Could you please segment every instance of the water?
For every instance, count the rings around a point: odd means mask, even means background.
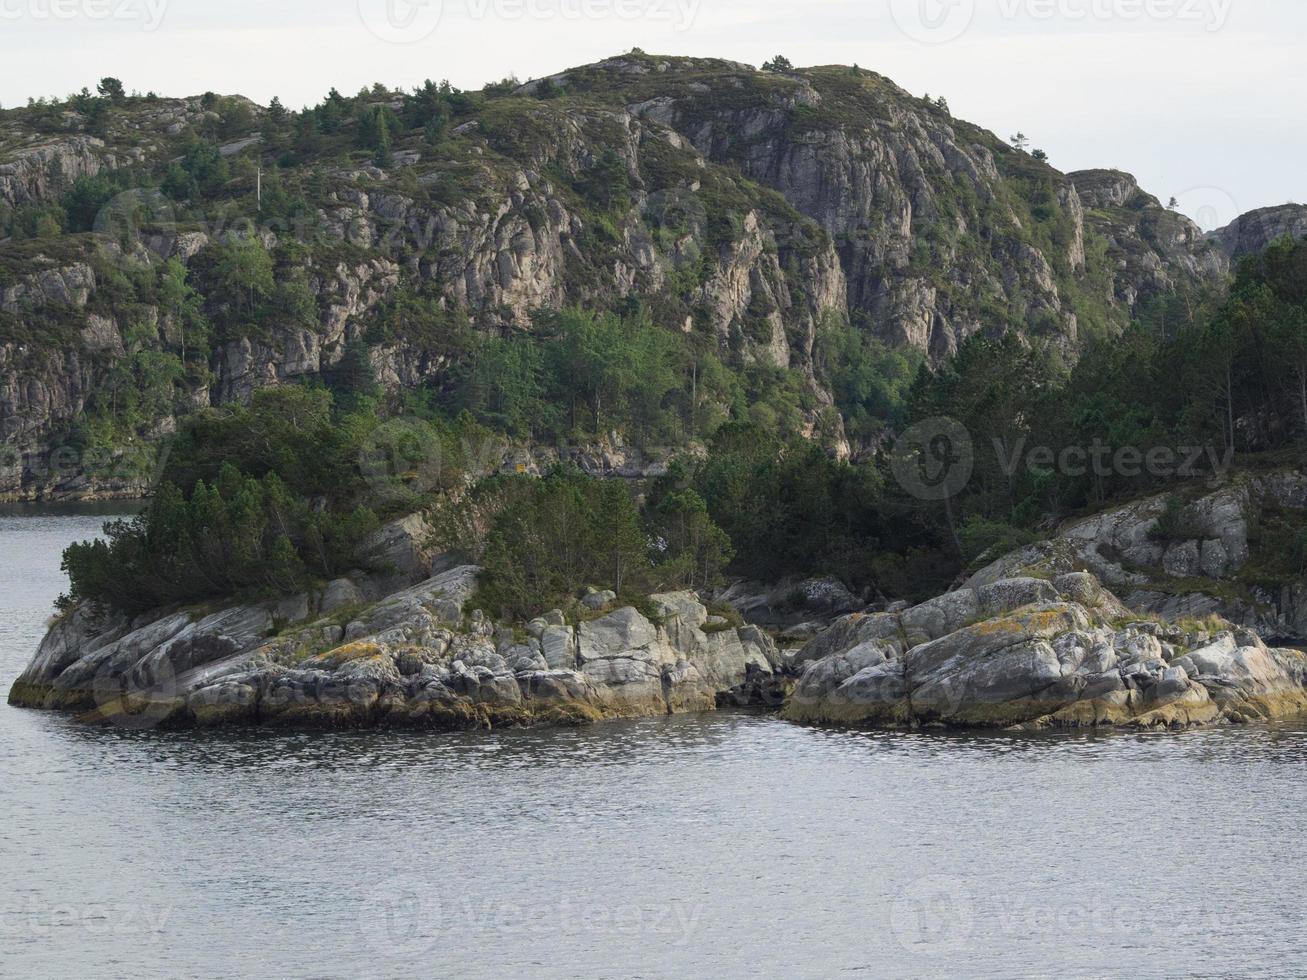
[[[0,708],[0,976],[898,977],[903,976],[1282,976],[1307,971],[1303,831],[1307,800],[1307,726],[1180,734],[1031,737],[862,734],[806,729],[747,714],[657,720],[574,731],[478,735],[221,733],[195,736],[85,728],[61,716]],[[95,533],[102,517],[31,512],[0,519],[0,681],[7,688],[37,644],[52,600],[63,589],[58,556],[65,543]]]

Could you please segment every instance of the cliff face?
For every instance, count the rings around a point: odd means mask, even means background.
[[[822,67],[779,76],[722,61],[632,55],[573,70],[470,105],[435,144],[417,130],[398,137],[386,167],[303,148],[273,160],[268,112],[243,100],[144,100],[119,107],[103,137],[88,135],[77,111],[0,113],[0,207],[30,215],[64,196],[79,176],[114,175],[122,187],[157,186],[201,133],[231,172],[201,207],[117,196],[94,217],[97,234],[43,234],[0,241],[0,496],[121,491],[120,480],[51,473],[50,452],[71,442],[83,446],[86,410],[142,352],[179,353],[185,341],[171,314],[152,298],[126,300],[112,271],[176,258],[202,268],[215,247],[249,225],[279,258],[278,279],[301,272],[317,304],[312,323],[271,314],[253,330],[215,338],[203,370],[192,370],[182,391],[105,452],[118,458],[197,407],[248,398],[260,386],[320,375],[341,361],[347,342],[365,342],[378,380],[391,391],[441,382],[448,356],[419,337],[378,329],[388,304],[401,292],[420,293],[484,331],[529,331],[534,311],[573,304],[602,309],[639,296],[662,326],[702,336],[727,363],[770,366],[797,373],[812,430],[833,403],[813,366],[813,346],[824,317],[845,318],[889,343],[945,359],[971,333],[1015,330],[1072,358],[1084,337],[1118,332],[1143,302],[1184,285],[1220,285],[1232,254],[1114,171],[1065,174],[870,72]],[[299,206],[273,217],[252,207],[255,181],[273,179]],[[401,109],[397,95],[376,94],[377,108]],[[843,438],[822,427],[837,450]]]
[[[1236,262],[1243,257],[1260,253],[1277,240],[1286,237],[1297,239],[1307,236],[1307,205],[1287,204],[1280,206],[1260,209],[1241,216],[1227,227],[1211,233],[1209,237],[1231,260]]]
[[[555,85],[632,100],[631,111],[674,128],[712,161],[738,168],[750,177],[778,191],[803,214],[819,223],[835,242],[847,280],[849,312],[888,340],[946,358],[972,332],[1014,329],[1051,340],[1071,355],[1082,333],[1119,331],[1143,301],[1187,283],[1219,283],[1229,265],[1190,220],[1165,209],[1125,174],[1098,172],[1066,175],[971,124],[952,118],[946,106],[915,98],[876,74],[837,66],[771,76],[725,62],[657,62],[617,59],[552,78]]]

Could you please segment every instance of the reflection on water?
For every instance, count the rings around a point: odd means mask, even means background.
[[[1304,961],[1301,836],[1307,793],[1307,727],[1285,726],[1158,735],[977,735],[865,733],[803,728],[748,714],[661,719],[576,730],[440,736],[405,733],[282,734],[257,730],[184,735],[85,728],[60,717],[3,708],[0,712],[0,861],[5,869],[0,971],[2,975],[769,976],[926,976],[1288,974]],[[0,674],[8,684],[31,652],[59,583],[58,550],[98,522],[79,517],[0,519],[0,541],[16,559],[0,569]]]

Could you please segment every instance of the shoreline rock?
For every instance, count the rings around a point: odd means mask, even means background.
[[[1235,628],[1208,631],[1137,618],[1089,573],[1069,573],[1050,582],[1039,579],[1004,579],[951,593],[904,612],[846,617],[789,659],[802,673],[782,715],[790,721],[874,727],[914,727],[1069,729],[1091,727],[1173,728],[1273,720],[1307,712],[1307,653],[1269,648],[1254,631]]]
[[[709,612],[691,592],[652,596],[658,624],[628,606],[571,627],[553,613],[535,636],[496,629],[482,617],[464,615],[478,569],[469,566],[450,570],[362,609],[347,605],[291,628],[278,630],[279,610],[314,605],[307,600],[232,607],[207,616],[187,610],[133,622],[79,608],[54,625],[8,697],[12,705],[77,712],[88,721],[177,728],[246,725],[311,728],[382,727],[452,730],[591,723],[600,720],[716,710],[719,698],[742,704],[773,681],[780,658],[768,635],[753,627],[705,633]]]
[[[425,538],[420,520],[388,524],[372,542],[380,570],[334,581],[317,593],[218,608],[160,610],[133,620],[80,605],[53,623],[30,665],[11,687],[10,705],[75,712],[85,720],[137,727],[411,728],[445,730],[561,725],[716,710],[719,705],[765,707],[793,722],[886,728],[989,728],[1182,727],[1269,720],[1307,712],[1307,653],[1268,647],[1256,631],[1212,617],[1186,623],[1141,615],[1115,595],[1067,549],[1029,548],[999,560],[958,589],[920,604],[850,614],[781,636],[802,636],[801,645],[783,652],[759,625],[730,626],[689,591],[651,596],[645,612],[615,605],[612,593],[590,593],[574,623],[555,609],[519,628],[498,627],[470,605],[479,568],[450,568],[418,544]],[[1137,531],[1140,547],[1153,547],[1143,530]]]

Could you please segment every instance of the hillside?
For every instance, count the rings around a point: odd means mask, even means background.
[[[1225,286],[1230,254],[1117,171],[1067,174],[871,72],[838,66],[768,73],[735,63],[631,54],[536,81],[463,92],[432,84],[412,94],[376,88],[351,99],[336,93],[303,114],[234,97],[91,96],[0,113],[0,495],[138,493],[153,471],[152,447],[185,415],[203,406],[248,401],[254,389],[285,381],[377,382],[392,409],[415,395],[451,415],[464,409],[523,444],[593,444],[618,453],[701,442],[724,420],[743,417],[814,438],[842,455],[877,444],[920,360],[945,361],[968,335],[1015,332],[1070,363],[1087,340],[1116,334],[1162,299]],[[650,344],[674,345],[674,369],[645,415],[576,395],[567,418],[540,422],[539,402],[516,406],[507,381],[529,348],[558,334],[545,313],[574,306],[652,325]]]

